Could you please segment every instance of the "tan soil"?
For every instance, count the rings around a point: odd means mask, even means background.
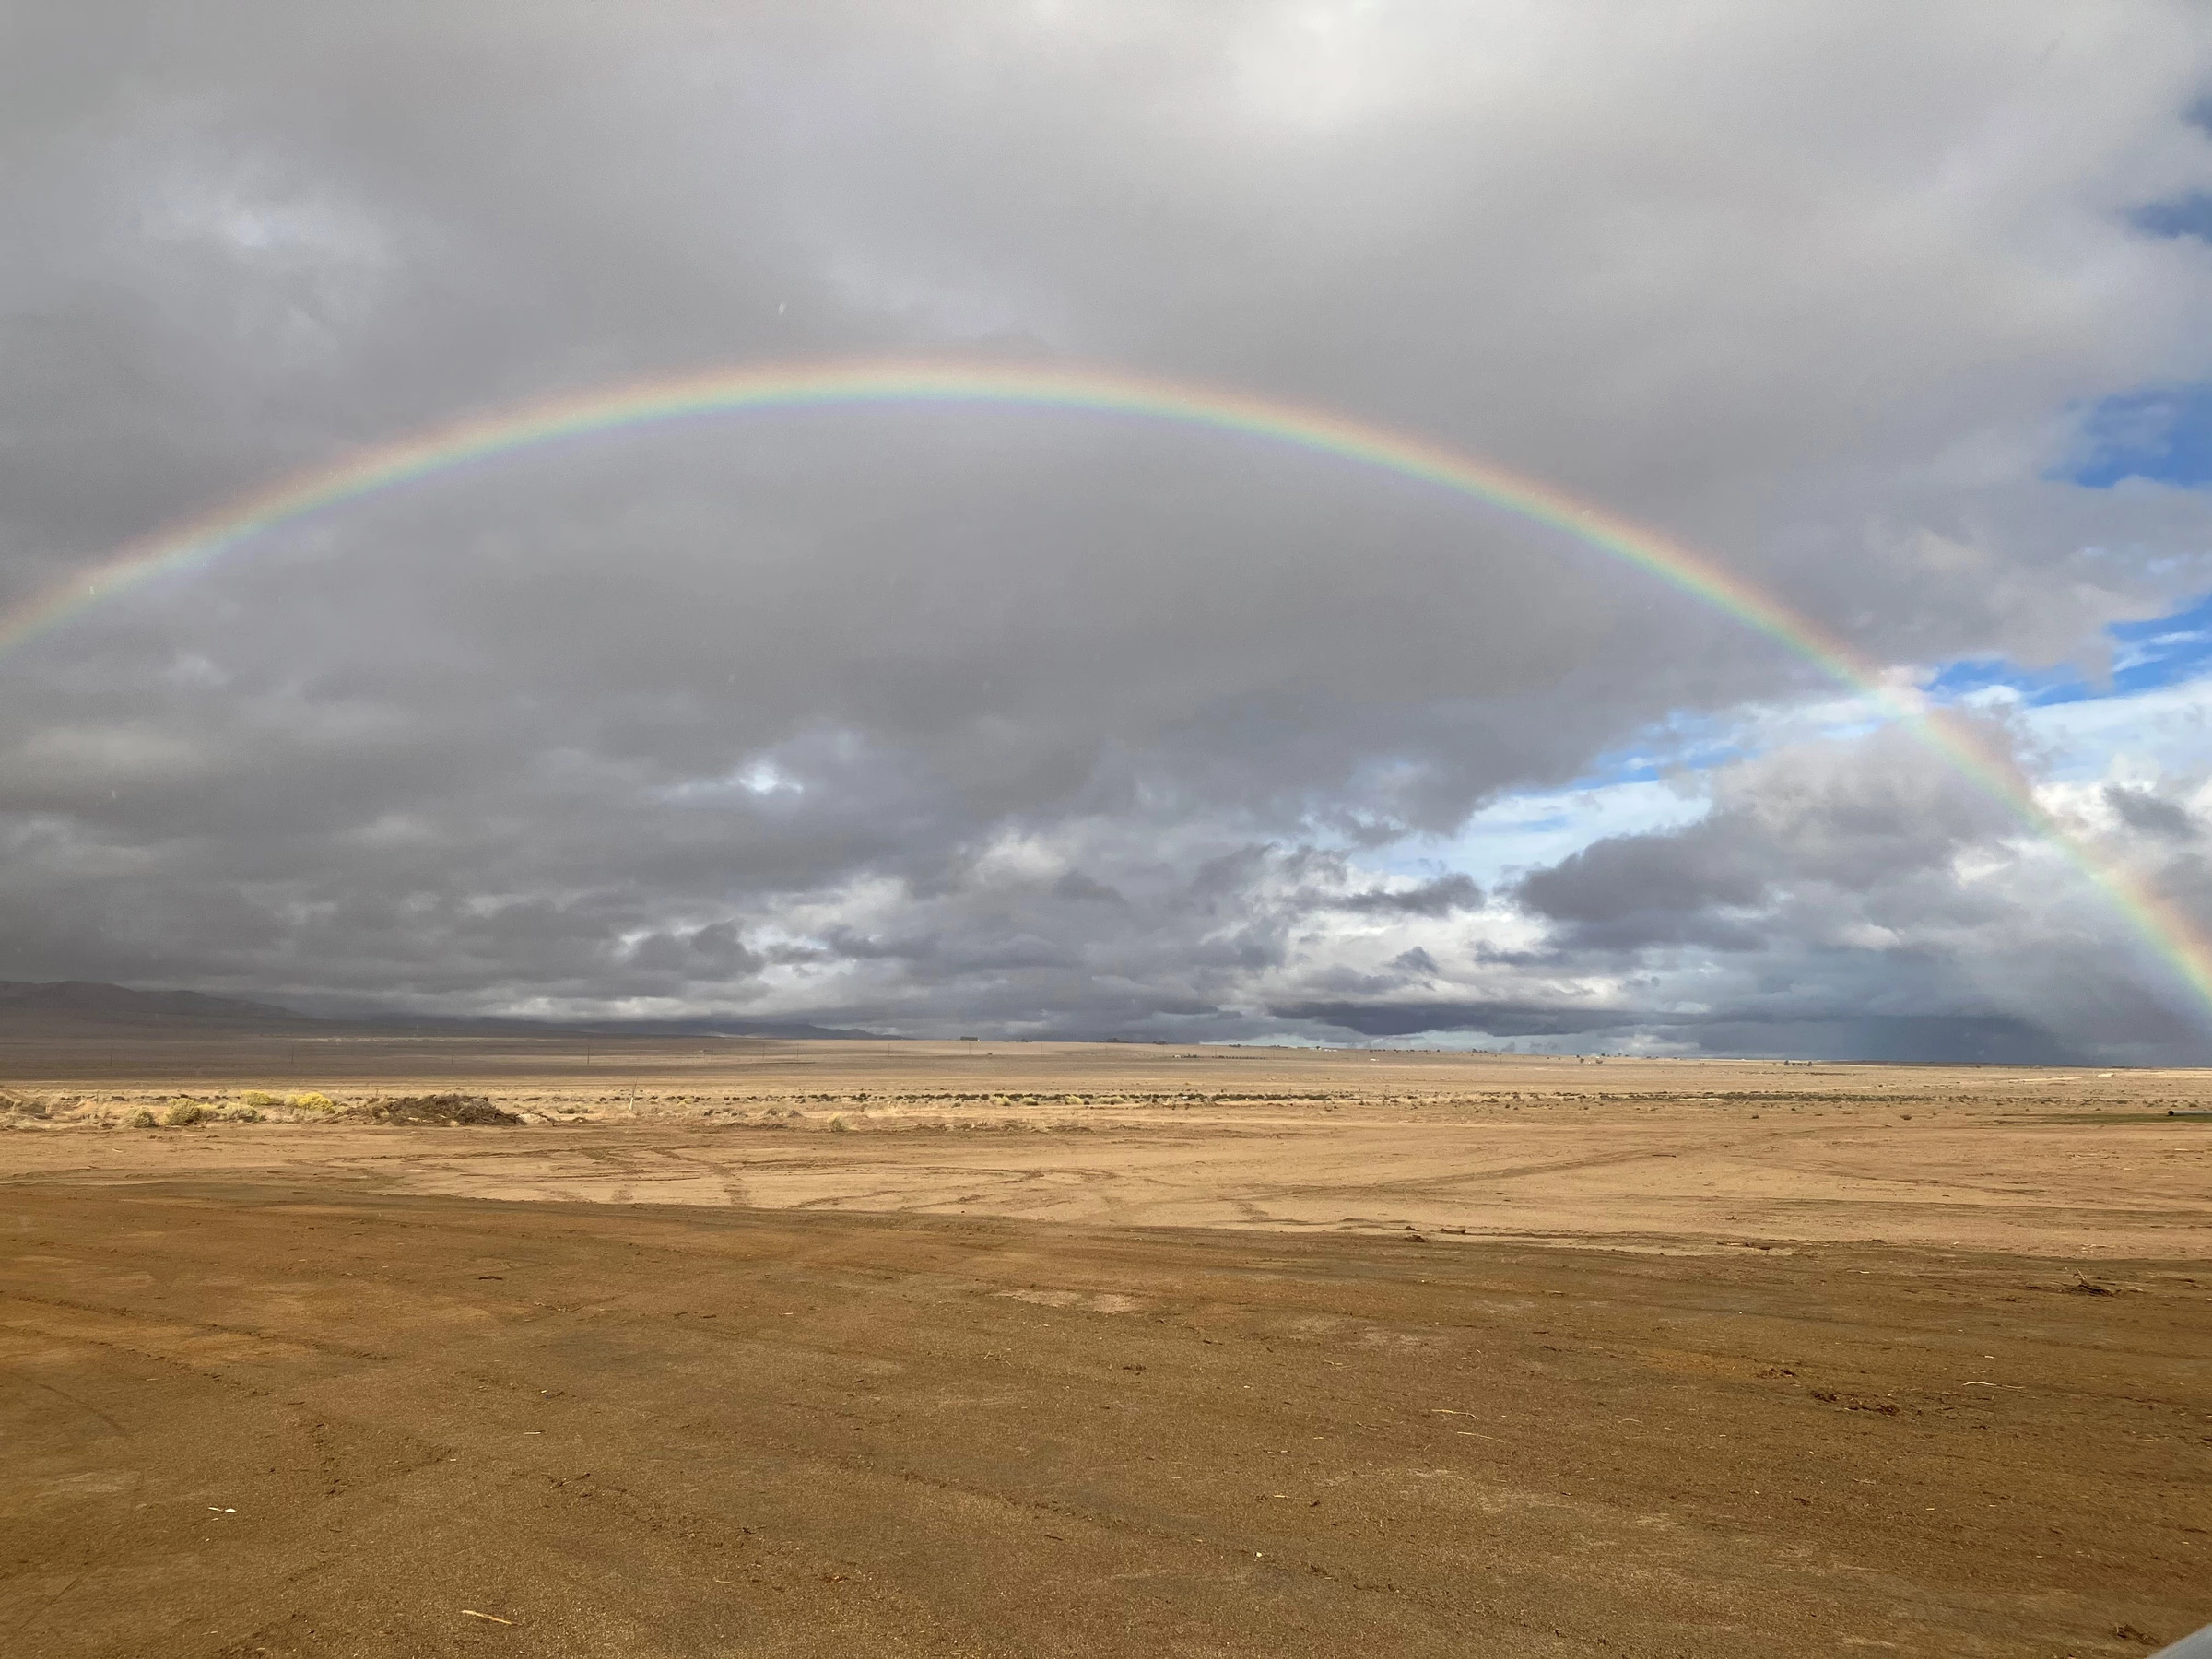
[[[312,1054],[241,1041],[101,1054],[82,1044],[15,1045],[6,1091],[32,1105],[0,1139],[0,1645],[21,1653],[1010,1654],[2136,1654],[2212,1618],[2212,1122],[2165,1117],[2212,1094],[2199,1075],[1573,1062],[1030,1045],[632,1043],[584,1064],[570,1043],[359,1041]],[[339,1101],[463,1090],[541,1121],[517,1127],[388,1127],[305,1119],[155,1131],[96,1127],[147,1103],[311,1088]]]

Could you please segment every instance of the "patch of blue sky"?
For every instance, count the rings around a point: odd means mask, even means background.
[[[2092,677],[2071,665],[2032,671],[1995,658],[1947,664],[1924,688],[1936,700],[1959,704],[1996,703],[2012,707],[2038,751],[2039,771],[2057,782],[2085,782],[2115,776],[2141,782],[2159,776],[2212,771],[2212,595],[2206,595],[2161,618],[2108,626],[2112,663],[2107,676]]]
[[[1420,836],[1357,853],[1355,863],[1375,873],[1421,877],[1463,872],[1489,888],[1613,836],[1665,832],[1696,822],[1710,811],[1712,772],[1796,742],[1845,740],[1884,724],[1888,717],[1865,699],[1842,693],[1820,701],[1733,710],[1724,714],[1676,716],[1647,730],[1636,742],[1598,758],[1582,777],[1560,788],[1515,793],[1487,805],[1449,837]],[[2212,594],[2161,618],[2109,626],[2110,673],[2093,677],[2073,665],[2031,670],[1998,658],[1947,663],[1924,684],[1938,703],[1994,702],[2013,709],[2039,753],[2039,771],[2061,782],[2212,772]]]
[[[2212,484],[2212,382],[2195,382],[2147,386],[2105,397],[2083,411],[2075,454],[2059,476],[2092,488],[2109,488],[2134,477],[2188,488]],[[2147,236],[2212,245],[2212,191],[2197,190],[2142,206],[2130,215],[2135,227]],[[2194,107],[2185,119],[2212,133],[2212,97]]]
[[[2112,676],[2113,694],[2128,695],[2202,677],[2212,672],[2212,594],[2165,616],[2139,622],[2112,624],[2107,630],[2115,646]]]
[[[2212,243],[2212,193],[2197,192],[2140,208],[2131,217],[2136,228],[2152,236],[2168,239],[2188,237]]]
[[[1465,873],[1486,888],[1494,888],[1524,871],[1554,863],[1595,841],[1614,836],[1659,832],[1686,826],[1704,817],[1710,809],[1710,792],[1700,774],[1680,774],[1571,786],[1560,790],[1515,794],[1494,802],[1474,814],[1453,836],[1414,838],[1362,854],[1358,863],[1379,873],[1427,877],[1445,873]]]
[[[1677,830],[1706,817],[1711,806],[1710,775],[1724,768],[1794,742],[1846,739],[1876,729],[1887,717],[1865,699],[1842,693],[1823,701],[1742,708],[1713,714],[1679,713],[1649,728],[1633,743],[1598,757],[1582,776],[1558,788],[1516,792],[1487,804],[1451,836],[1419,835],[1355,853],[1356,865],[1370,872],[1423,878],[1463,872],[1490,888],[1528,870],[1553,864],[1603,839]]]
[[[2108,625],[2111,661],[2108,674],[2093,677],[2073,664],[2031,670],[1998,658],[1962,659],[1944,665],[1924,687],[1937,702],[1962,703],[1995,700],[2032,709],[2084,701],[2130,698],[2212,676],[2212,594],[2159,618]]]
[[[1868,700],[1850,691],[1810,702],[1741,706],[1715,712],[1677,712],[1641,732],[1632,743],[1597,756],[1576,780],[1559,790],[1514,796],[1508,799],[1566,799],[1623,784],[1654,782],[1717,770],[1796,741],[1847,738],[1872,730],[1888,717]]]
[[[2201,678],[2122,695],[2096,697],[2023,710],[2020,723],[2037,750],[2038,772],[2055,782],[2081,782],[2106,780],[2147,783],[2163,777],[2212,774],[2212,679]]]
[[[2096,694],[2093,685],[2071,664],[2040,671],[2024,669],[2005,659],[1966,659],[1945,665],[1923,687],[1931,700],[1940,704],[1970,704],[1992,701],[2037,707],[2049,702],[2077,700]]]
[[[2075,454],[2058,475],[2072,482],[2094,488],[2111,488],[2135,478],[2182,488],[2199,488],[2212,483],[2212,383],[2194,382],[2147,387],[2111,395],[2089,406],[2080,418]]]
[[[1619,784],[1653,782],[1679,773],[1707,771],[1742,759],[1750,752],[1741,720],[1714,714],[1677,713],[1641,733],[1635,743],[1597,757],[1587,771],[1570,788],[1579,792]]]

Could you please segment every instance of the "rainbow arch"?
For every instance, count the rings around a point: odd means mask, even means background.
[[[897,359],[818,362],[713,371],[556,396],[448,422],[299,474],[118,549],[88,573],[0,613],[0,657],[149,578],[202,565],[264,533],[318,512],[471,464],[560,440],[740,411],[874,405],[1018,406],[1133,416],[1257,438],[1435,486],[1558,529],[1716,608],[1783,645],[1907,727],[2064,854],[2106,894],[2137,934],[2180,974],[2212,1017],[2212,949],[2184,916],[2132,871],[2100,858],[2041,806],[2010,762],[1842,639],[1699,553],[1658,532],[1539,481],[1382,426],[1232,390],[1088,368]]]

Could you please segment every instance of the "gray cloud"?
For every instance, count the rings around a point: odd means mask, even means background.
[[[2128,828],[2171,841],[2183,841],[2194,840],[2202,834],[2202,827],[2185,806],[2144,789],[2107,784],[2102,794],[2106,805]]]
[[[1484,898],[1478,886],[1463,873],[1440,877],[1413,888],[1401,890],[1379,889],[1352,894],[1337,901],[1339,908],[1357,913],[1438,917],[1481,908]]]
[[[1275,1015],[1381,1039],[1444,1032],[1547,1047],[1827,1055],[1914,1061],[2174,1060],[2201,1041],[2188,988],[2136,938],[2112,928],[2111,901],[2053,844],[1926,747],[1890,729],[1857,740],[1791,746],[1714,774],[1711,810],[1685,828],[1607,838],[1523,878],[1514,895],[1522,916],[1546,924],[1541,937],[1516,950],[1430,951],[1421,982],[1347,984],[1338,996],[1278,996]],[[2145,874],[2153,890],[2192,914],[2212,899],[2212,874],[2194,850],[2200,832],[2189,808],[2110,787],[2084,793],[2072,829],[2107,861]],[[2007,733],[1993,724],[1982,735],[2001,748]]]
[[[1865,1015],[1802,1019],[1665,1018],[1515,1005],[1406,1003],[1388,1006],[1311,1005],[1277,1011],[1288,1018],[1313,1020],[1366,1037],[1387,1038],[1474,1031],[1488,1039],[1568,1039],[1583,1053],[1636,1052],[1654,1036],[1677,1052],[1764,1055],[1813,1053],[1841,1061],[1914,1064],[2080,1065],[2085,1052],[2067,1046],[2028,1020],[2003,1015]]]
[[[1581,943],[1622,946],[1685,942],[1687,928],[1708,946],[1757,946],[1764,935],[1733,919],[1770,910],[1787,890],[1807,885],[1858,896],[1924,885],[1929,877],[1943,877],[1962,847],[2018,830],[2006,809],[1901,731],[1891,730],[1851,751],[1827,747],[1789,750],[1721,774],[1712,813],[1682,831],[1606,839],[1523,879],[1517,896],[1532,912],[1570,924],[1569,936]]]
[[[2187,115],[2212,73],[2187,6],[2145,5],[2096,27],[2059,4],[1985,18],[1851,6],[1611,9],[1603,28],[1525,7],[634,6],[603,13],[480,2],[338,13],[261,5],[33,8],[0,54],[0,604],[66,580],[116,545],[265,481],[459,411],[641,375],[855,352],[981,353],[1207,378],[1384,420],[1526,469],[1701,547],[1887,662],[1989,653],[2097,667],[2105,621],[2150,614],[2206,582],[2206,504],[2191,491],[2064,484],[2077,412],[2110,391],[2212,373],[2212,252],[2145,218],[2212,183],[2212,138]],[[1232,437],[1074,414],[906,408],[748,418],[606,438],[470,468],[269,535],[207,568],[114,601],[0,663],[0,973],[187,984],[341,1006],[594,1014],[707,1010],[924,1029],[1407,1034],[1407,1012],[1335,1022],[1328,1008],[1611,1008],[1636,1030],[1703,974],[1723,987],[1702,1031],[1816,1032],[1941,1009],[2085,1041],[2045,1006],[2094,1005],[2060,982],[2093,961],[2127,1042],[2172,1044],[2108,914],[1960,863],[2015,856],[1989,808],[1900,748],[1793,753],[1719,778],[1712,817],[1680,835],[1606,840],[1487,897],[1467,875],[1378,876],[1387,849],[1453,831],[1483,802],[1572,780],[1663,724],[1789,706],[1821,688],[1805,664],[1719,615],[1552,533],[1413,485]],[[2181,781],[2110,799],[2097,833],[2142,841],[2193,904]]]

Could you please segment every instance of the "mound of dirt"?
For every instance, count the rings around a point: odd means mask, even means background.
[[[359,1120],[394,1124],[480,1125],[519,1125],[524,1121],[519,1116],[498,1107],[483,1097],[454,1092],[371,1101],[351,1108],[343,1115]]]

